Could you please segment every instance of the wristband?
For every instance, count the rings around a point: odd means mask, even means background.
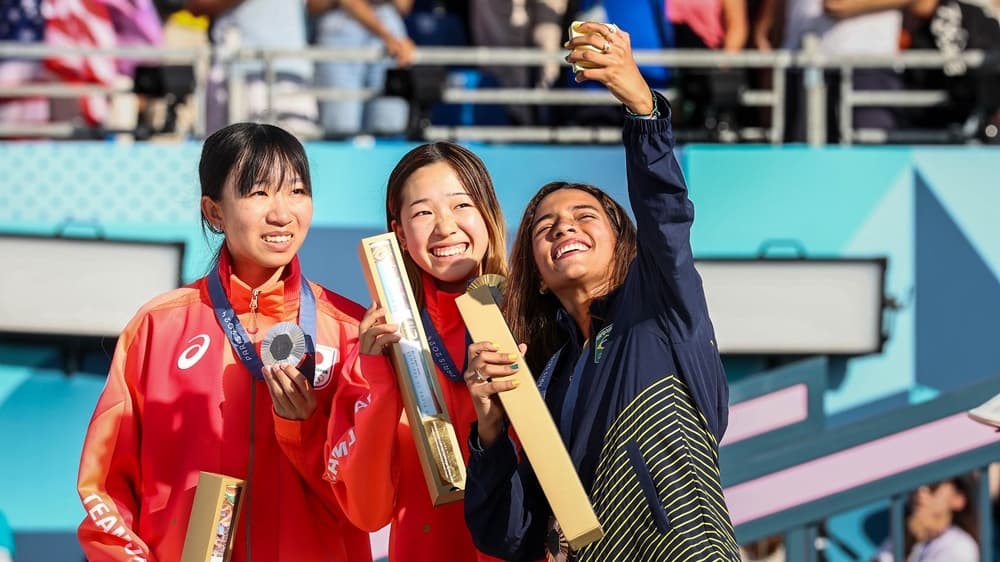
[[[646,114],[638,114],[629,109],[628,106],[623,105],[627,115],[634,118],[645,119],[656,119],[660,117],[657,96],[650,90],[652,96],[653,108],[651,112]]]

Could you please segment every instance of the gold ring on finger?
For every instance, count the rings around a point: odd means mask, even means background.
[[[603,54],[607,54],[610,52],[612,44],[611,45],[610,41],[606,41],[601,51]]]
[[[618,32],[619,28],[616,24],[612,23],[608,23],[607,26],[608,31],[612,34],[616,34]]]

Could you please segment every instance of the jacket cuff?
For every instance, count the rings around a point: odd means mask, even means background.
[[[659,114],[659,118],[644,118],[641,116],[632,116],[625,110],[624,131],[626,134],[636,131],[644,133],[657,133],[670,130],[672,114],[672,109],[668,99],[658,92],[653,91]]]
[[[293,420],[282,417],[272,410],[272,416],[274,424],[274,429],[276,437],[279,441],[291,444],[299,444],[307,442],[312,434],[316,432],[316,427],[322,425],[321,422],[323,417],[320,413],[320,409],[318,406],[311,416],[304,420]]]
[[[505,421],[500,434],[491,446],[485,447],[480,442],[478,431],[478,421],[471,423],[469,438],[470,463],[473,457],[480,462],[485,462],[492,466],[495,463],[503,464],[507,458],[514,459],[513,466],[516,466],[516,453],[513,442],[508,435],[508,425]]]

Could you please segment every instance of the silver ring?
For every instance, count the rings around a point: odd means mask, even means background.
[[[486,378],[483,377],[478,369],[474,371],[476,379],[475,377],[476,382],[480,383],[484,382],[488,382]]]
[[[610,23],[606,24],[608,30],[611,34],[615,34],[618,32],[619,28],[616,24],[612,23]]]
[[[611,45],[610,41],[606,41],[601,51],[604,54],[608,54],[610,51],[612,45]]]

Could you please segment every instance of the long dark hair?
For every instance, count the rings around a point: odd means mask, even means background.
[[[539,204],[549,195],[558,190],[573,189],[587,193],[597,200],[607,215],[616,237],[615,250],[612,263],[607,273],[606,292],[610,292],[618,288],[624,281],[630,265],[636,256],[637,247],[635,226],[625,209],[606,193],[597,187],[587,184],[563,182],[552,182],[541,187],[528,203],[521,220],[515,239],[511,257],[511,271],[504,298],[504,312],[516,341],[529,344],[526,357],[529,368],[537,375],[544,363],[559,347],[565,338],[556,322],[556,313],[562,307],[557,298],[549,292],[541,292],[541,277],[533,254],[532,227]]]
[[[480,274],[491,273],[507,275],[505,222],[492,180],[485,165],[479,157],[469,150],[457,144],[446,142],[435,142],[416,147],[403,156],[391,172],[388,180],[386,198],[386,228],[391,231],[393,221],[401,221],[400,217],[405,184],[416,171],[426,166],[445,161],[452,169],[468,193],[484,221],[489,239],[489,245],[480,264]],[[422,278],[419,269],[405,250],[403,257],[416,301],[422,306],[424,297]]]

